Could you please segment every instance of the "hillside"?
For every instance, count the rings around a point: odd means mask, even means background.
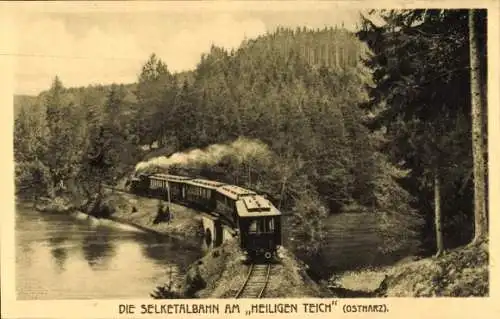
[[[100,101],[101,107],[104,103],[107,95],[111,88],[111,84],[107,85],[91,85],[84,87],[70,87],[66,89],[67,93],[74,96],[74,99],[78,101],[83,98],[84,95],[94,95],[95,98]],[[13,100],[14,118],[18,115],[20,110],[24,107],[29,108],[37,106],[40,106],[40,99],[47,95],[48,91],[45,90],[36,95],[14,94]],[[137,89],[137,83],[131,83],[127,84],[122,84],[126,92],[126,96],[124,100],[132,103],[136,102],[135,92]],[[194,80],[194,71],[184,71],[175,74],[179,83],[184,83],[184,80],[191,84]]]
[[[18,115],[22,107],[25,107],[30,108],[34,106],[36,102],[37,98],[36,96],[24,95],[14,95],[13,100],[13,105],[14,111],[13,109],[14,119]]]

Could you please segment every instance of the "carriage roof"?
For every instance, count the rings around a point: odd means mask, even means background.
[[[240,217],[255,217],[276,216],[280,216],[281,213],[270,201],[259,195],[255,195],[253,196],[246,196],[242,198],[236,202],[236,206],[237,212]]]
[[[254,191],[243,188],[238,186],[232,185],[225,185],[218,188],[217,187],[217,192],[234,200],[236,200],[243,196],[252,195],[257,195]]]
[[[195,186],[211,189],[216,189],[221,186],[225,184],[221,182],[220,182],[203,179],[193,179],[185,183]]]
[[[173,182],[182,182],[187,181],[192,179],[192,178],[184,176],[177,175],[163,174],[155,174],[150,177],[152,178],[164,180],[167,180]]]

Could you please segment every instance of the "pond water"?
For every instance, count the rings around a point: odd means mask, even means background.
[[[31,205],[17,204],[16,209],[16,283],[17,299],[103,299],[150,298],[149,294],[159,285],[182,275],[189,264],[202,256],[201,244],[162,237],[142,232],[131,227],[110,223],[103,224],[86,218],[57,214],[42,213],[33,209]]]

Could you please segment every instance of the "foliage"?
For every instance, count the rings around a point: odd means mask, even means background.
[[[196,69],[188,74],[171,74],[163,61],[153,54],[145,64],[136,85],[64,89],[56,80],[51,90],[42,94],[47,117],[43,126],[49,129],[35,150],[28,150],[26,141],[34,139],[21,116],[15,121],[17,126],[16,159],[31,162],[34,152],[49,169],[53,183],[74,179],[88,197],[99,192],[104,183],[112,184],[131,169],[141,156],[141,147],[157,145],[168,151],[183,151],[235,140],[239,137],[260,140],[269,147],[269,153],[250,156],[227,156],[212,166],[204,165],[194,168],[196,174],[251,188],[266,194],[290,219],[292,236],[298,239],[294,248],[306,257],[315,258],[325,239],[324,221],[330,215],[350,210],[369,211],[384,217],[380,219],[387,238],[384,250],[417,246],[421,220],[410,205],[417,191],[402,188],[399,182],[419,176],[419,165],[428,165],[429,161],[419,160],[407,176],[402,175],[398,159],[417,161],[419,152],[423,152],[423,135],[404,141],[406,137],[424,130],[415,117],[415,126],[401,114],[393,112],[402,123],[402,134],[396,134],[397,121],[385,126],[387,131],[371,132],[365,125],[371,118],[382,121],[385,106],[389,109],[393,102],[383,95],[371,110],[361,107],[372,100],[374,92],[368,89],[378,84],[382,92],[388,89],[381,71],[373,65],[367,66],[360,61],[370,56],[366,46],[352,33],[340,28],[327,28],[320,30],[279,28],[274,32],[243,42],[239,49],[230,51],[214,46],[201,59]],[[445,140],[447,150],[453,142],[451,137]],[[416,143],[421,148],[411,148],[408,143]],[[372,78],[371,67],[375,68],[375,83]],[[408,90],[403,96],[414,94]]]
[[[15,183],[18,192],[22,192],[25,195],[32,195],[35,199],[43,196],[47,196],[51,191],[52,183],[49,169],[39,160],[35,160],[33,161],[22,161],[15,164]]]
[[[427,231],[422,234],[430,247],[433,241],[432,222],[433,217],[432,198],[433,176],[438,172],[442,180],[441,193],[444,200],[442,210],[444,217],[444,227],[448,233],[461,234],[461,237],[449,238],[449,246],[464,244],[463,240],[471,234],[464,236],[464,232],[470,231],[470,225],[458,224],[458,220],[467,221],[471,213],[471,202],[466,198],[472,198],[469,175],[472,167],[471,154],[471,140],[470,93],[467,10],[383,10],[370,13],[382,18],[384,24],[376,26],[369,17],[363,17],[363,27],[357,35],[368,44],[374,54],[365,63],[374,70],[375,89],[370,91],[371,99],[365,106],[374,114],[369,123],[374,130],[383,130],[385,139],[381,149],[388,155],[391,162],[410,172],[402,182],[408,192],[418,199],[413,206],[427,218]],[[483,24],[481,54],[484,62],[485,56],[485,41]],[[482,22],[486,18],[483,11]]]
[[[78,130],[77,118],[73,113],[75,109],[72,102],[68,101],[64,93],[64,88],[60,80],[56,77],[45,101],[46,117],[46,124],[48,128],[47,141],[47,154],[51,155],[45,157],[44,161],[51,173],[52,181],[52,186],[56,193],[64,189],[64,181],[76,175],[81,149],[77,134]],[[76,147],[67,147],[67,145],[73,145]]]
[[[182,299],[189,298],[184,296],[178,292],[172,289],[173,288],[169,285],[165,286],[157,286],[155,290],[150,294],[151,297],[155,299]]]
[[[317,196],[311,195],[300,197],[295,204],[292,210],[293,215],[291,217],[289,221],[290,225],[290,231],[289,235],[292,241],[294,250],[308,259],[312,259],[318,255],[326,236],[326,230],[323,224],[327,214],[327,210],[320,202]]]
[[[50,90],[41,94],[29,104],[20,107],[15,123],[14,134],[14,145],[16,165],[16,192],[21,193],[33,193],[37,196],[53,196],[67,194],[77,198],[83,195],[87,204],[101,192],[103,183],[114,184],[138,160],[139,152],[138,146],[133,144],[134,136],[131,132],[127,117],[132,107],[128,89],[122,86],[103,87],[99,86],[82,89],[65,89],[57,76]]]

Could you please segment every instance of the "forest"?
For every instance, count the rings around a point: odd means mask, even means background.
[[[245,138],[262,142],[268,147],[266,153],[257,149],[250,157],[229,156],[213,166],[190,167],[190,173],[258,190],[266,194],[288,218],[288,236],[294,238],[291,249],[306,262],[314,262],[324,244],[328,217],[334,214],[367,212],[376,215],[384,243],[376,249],[388,254],[398,252],[404,255],[423,255],[440,254],[447,249],[487,239],[487,229],[486,10],[380,10],[361,17],[357,33],[338,27],[316,29],[280,27],[256,38],[245,40],[235,51],[213,46],[201,58],[195,70],[182,73],[170,72],[167,64],[154,54],[148,58],[136,83],[66,88],[62,79],[55,77],[51,88],[35,97],[19,99],[14,131],[15,182],[17,195],[32,198],[65,196],[82,204],[101,192],[104,184],[113,185],[132,173],[137,163],[148,158]],[[380,16],[384,24],[372,23],[371,15]]]

